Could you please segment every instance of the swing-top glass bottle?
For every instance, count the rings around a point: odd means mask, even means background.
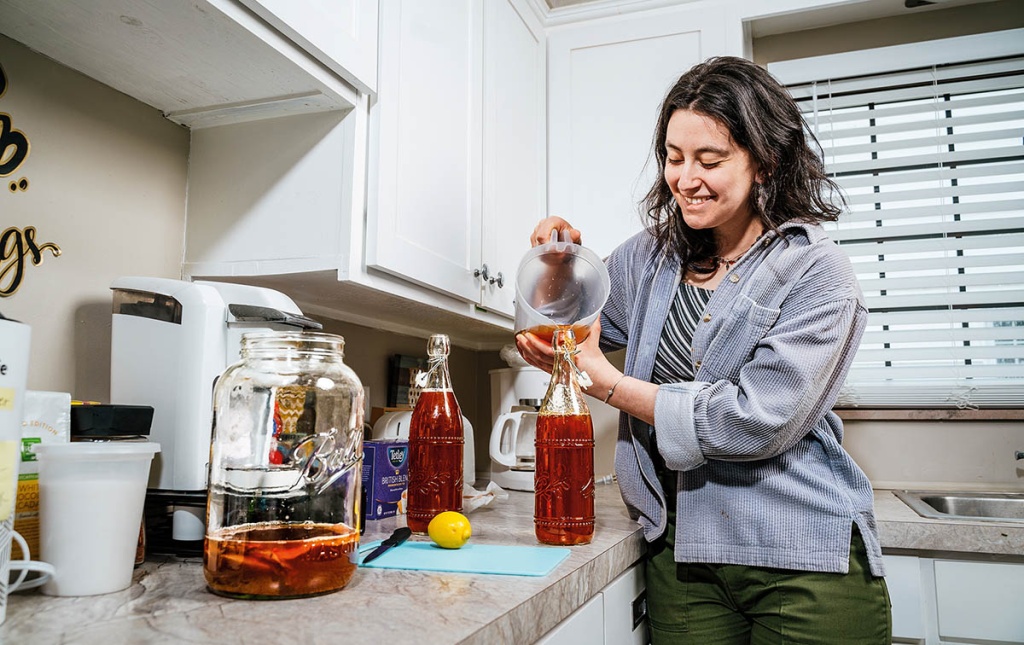
[[[410,421],[407,524],[414,533],[426,533],[430,519],[444,511],[461,511],[463,507],[463,463],[464,433],[462,415],[452,387],[448,364],[450,341],[446,334],[434,334],[428,340],[428,372],[419,375],[421,390]]]
[[[555,361],[548,389],[538,414],[536,435],[535,508],[534,522],[537,540],[544,544],[565,545],[588,544],[594,535],[594,443],[592,419],[578,380],[581,374],[573,359],[576,349],[576,338],[571,328],[563,327],[555,330],[552,344],[555,351]]]

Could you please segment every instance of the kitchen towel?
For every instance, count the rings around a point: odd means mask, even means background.
[[[408,542],[391,549],[370,563],[360,565],[369,568],[382,568],[529,576],[546,576],[569,555],[571,549],[564,547],[545,547],[468,544],[459,549],[445,549],[428,542]],[[361,556],[367,554],[380,543],[374,542],[360,547]]]

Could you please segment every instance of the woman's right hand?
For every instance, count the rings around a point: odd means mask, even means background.
[[[540,221],[535,228],[531,235],[531,246],[536,246],[549,243],[551,240],[551,233],[557,230],[559,233],[559,241],[571,241],[576,244],[582,244],[582,239],[581,232],[577,229],[573,228],[566,220],[556,216],[550,216]]]

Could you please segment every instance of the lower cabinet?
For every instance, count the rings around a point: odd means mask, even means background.
[[[893,644],[942,645],[957,643],[982,643],[994,645],[1024,645],[1024,563],[1013,561],[987,561],[886,554],[884,558],[887,572],[886,581],[892,605]],[[647,645],[649,638],[646,620],[646,602],[642,563],[636,563],[538,641],[538,645]]]
[[[597,594],[538,641],[536,645],[647,645],[649,641],[646,619],[646,602],[642,563],[636,563],[605,587]]]
[[[603,597],[599,594],[592,598],[559,624],[547,634],[537,641],[537,645],[588,645],[605,643]]]
[[[894,643],[926,643],[926,609],[922,578],[922,559],[915,556],[907,556],[885,555],[886,582],[892,605],[892,632]]]
[[[934,568],[939,637],[943,640],[965,642],[1024,643],[1024,564],[993,562],[970,562],[947,560],[935,560]]]
[[[1024,563],[950,559],[886,554],[884,559],[887,570],[886,580],[892,604],[893,642],[932,645],[961,643],[1024,644]]]

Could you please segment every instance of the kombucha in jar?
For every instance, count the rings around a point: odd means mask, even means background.
[[[428,371],[421,375],[422,390],[416,403],[410,423],[409,445],[408,498],[407,524],[412,532],[425,534],[430,520],[443,511],[462,511],[464,434],[462,415],[452,387],[448,366],[450,343],[447,335],[435,334],[428,341]]]
[[[558,328],[553,335],[555,361],[550,384],[538,415],[536,436],[535,509],[534,520],[537,539],[543,544],[560,545],[588,544],[592,539],[594,530],[594,441],[592,420],[577,379],[577,369],[573,359],[576,349],[575,336],[570,328]]]
[[[241,340],[240,361],[228,367],[217,381],[213,396],[214,418],[203,562],[206,585],[215,594],[242,599],[284,599],[320,595],[340,590],[347,585],[357,570],[364,400],[361,382],[343,360],[344,338],[312,331],[264,331],[245,333]]]

